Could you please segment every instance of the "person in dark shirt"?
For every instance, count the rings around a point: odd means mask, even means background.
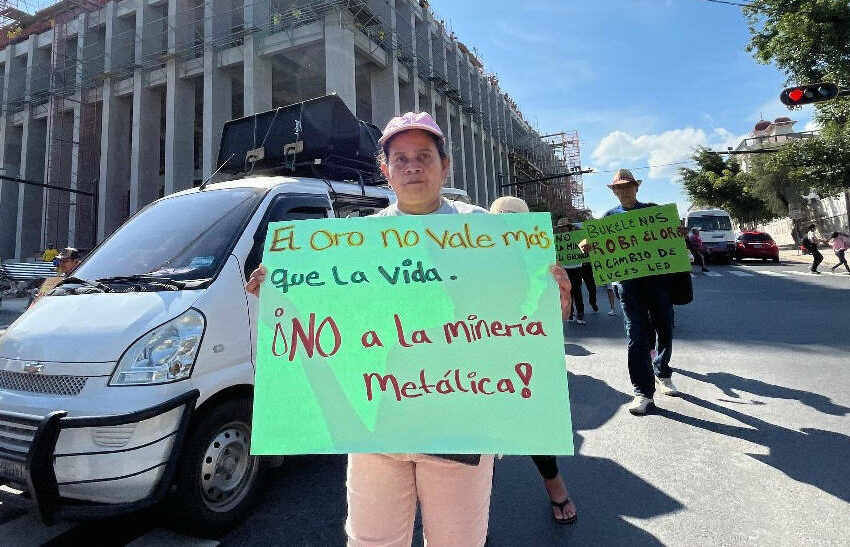
[[[620,294],[624,317],[624,324],[628,342],[628,368],[635,395],[628,408],[633,415],[644,415],[653,406],[656,387],[664,395],[675,396],[679,394],[671,379],[672,372],[669,364],[672,351],[672,336],[673,308],[663,279],[660,275],[620,281]],[[636,179],[628,169],[619,169],[609,187],[621,203],[607,212],[604,217],[656,205],[650,202],[642,203],[636,197],[641,181]],[[650,355],[654,348],[655,356]]]

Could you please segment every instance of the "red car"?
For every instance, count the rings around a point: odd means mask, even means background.
[[[737,237],[735,256],[735,260],[739,262],[743,259],[748,258],[752,258],[766,260],[771,260],[775,263],[779,263],[779,251],[776,244],[769,234],[758,231],[748,231],[740,233]]]

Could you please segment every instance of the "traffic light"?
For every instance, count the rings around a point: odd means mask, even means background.
[[[829,82],[823,82],[788,88],[782,91],[780,95],[780,99],[783,104],[787,106],[795,106],[831,100],[839,95],[839,89],[836,84]]]

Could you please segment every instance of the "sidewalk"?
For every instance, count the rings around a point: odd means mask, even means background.
[[[812,262],[812,257],[808,254],[803,254],[799,251],[795,249],[780,249],[779,254],[781,262],[785,263],[804,264],[810,266]],[[824,257],[823,261],[819,267],[819,270],[823,271],[830,268],[838,263],[838,260],[831,248],[818,248]]]

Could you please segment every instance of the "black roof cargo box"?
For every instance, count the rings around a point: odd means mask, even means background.
[[[219,154],[221,172],[233,174],[269,171],[300,176],[323,177],[339,180],[361,180],[365,183],[377,183],[381,176],[375,162],[381,132],[376,126],[357,119],[339,96],[332,94],[226,122],[223,130]]]

